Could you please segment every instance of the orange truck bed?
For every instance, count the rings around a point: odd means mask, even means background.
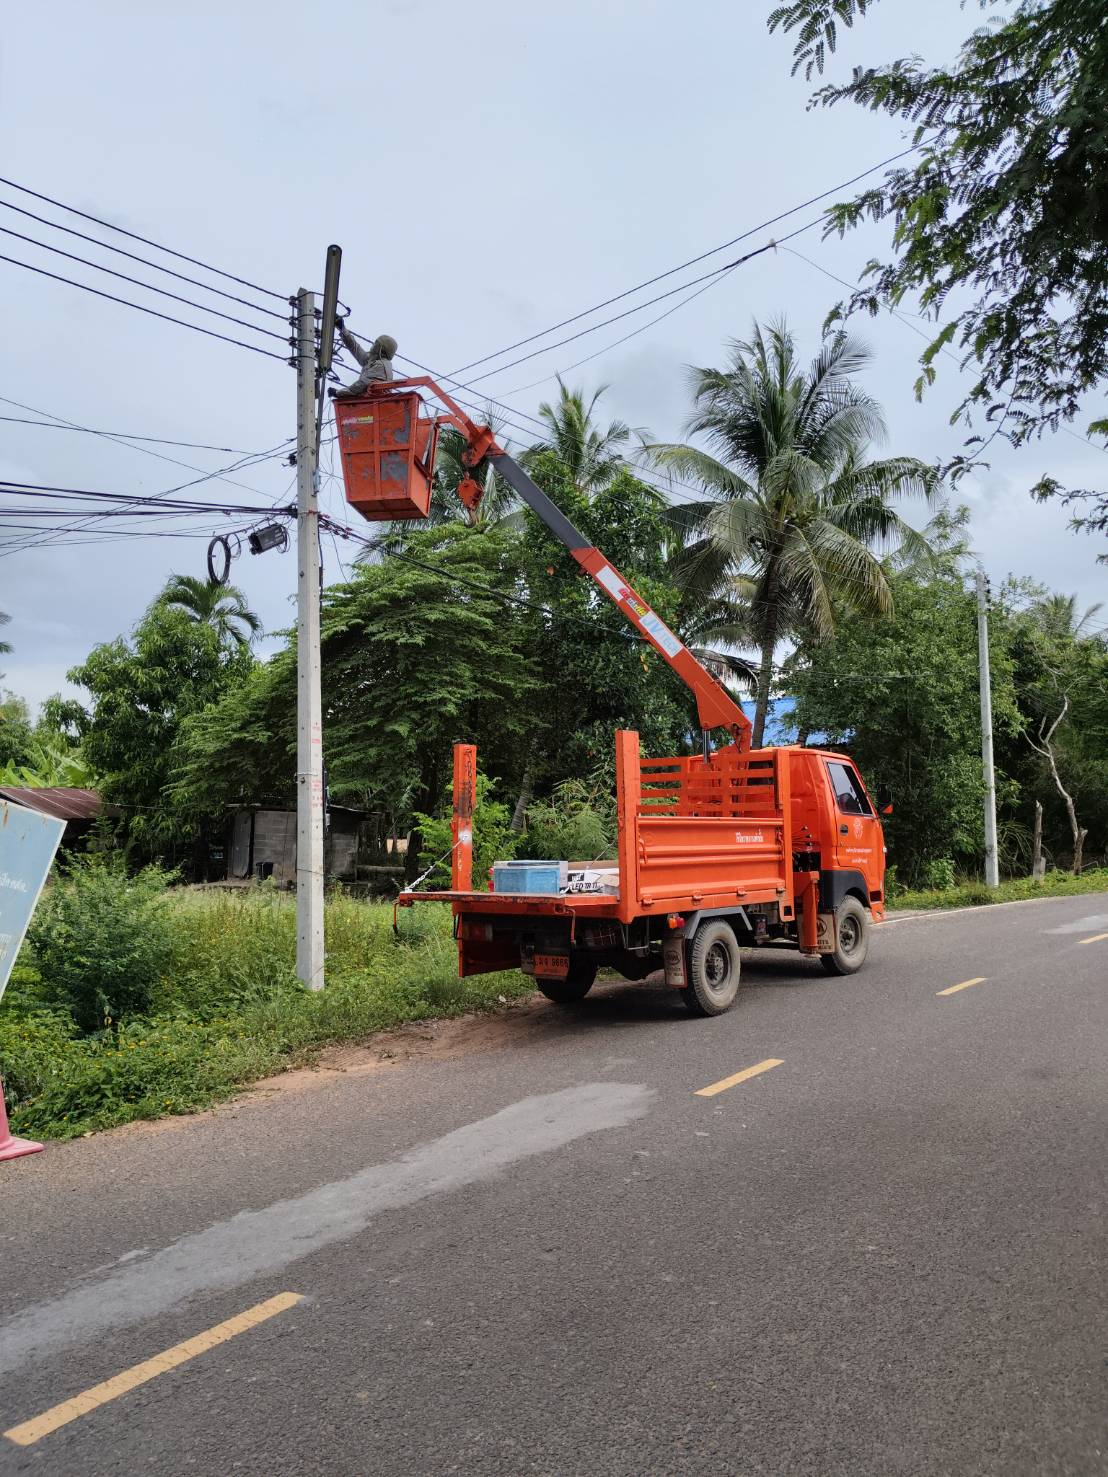
[[[620,730],[616,736],[619,893],[556,895],[510,894],[474,890],[471,885],[472,803],[467,792],[468,755],[463,760],[460,789],[457,783],[452,890],[402,893],[401,904],[431,900],[452,903],[456,915],[471,912],[617,919],[624,923],[653,914],[732,907],[761,902],[779,903],[784,918],[793,916],[791,839],[788,834],[789,768],[781,750],[740,751],[732,746],[717,750],[707,762],[699,757],[640,759],[638,733]]]

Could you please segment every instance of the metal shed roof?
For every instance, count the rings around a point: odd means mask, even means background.
[[[99,815],[103,808],[101,796],[93,790],[71,787],[4,787],[0,788],[0,797],[20,805],[66,821],[92,819]]]

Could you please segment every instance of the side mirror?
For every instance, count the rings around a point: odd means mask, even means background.
[[[891,802],[881,808],[881,815],[886,816],[891,816],[894,812],[894,807]]]
[[[877,804],[880,814],[886,816],[893,814],[893,807],[891,791],[887,785],[882,784],[878,787],[877,794]]]

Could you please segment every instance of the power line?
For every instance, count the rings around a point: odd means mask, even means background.
[[[273,297],[283,302],[287,300],[287,295],[266,288],[178,251],[105,220],[6,178],[0,176],[0,183],[84,219],[116,232],[190,264],[268,296]]]
[[[558,378],[590,362],[651,328],[678,311],[689,302],[709,290],[723,280],[736,267],[732,266],[713,279],[700,287],[656,317],[584,358],[526,385],[500,393],[507,396],[525,392],[549,381]]]
[[[782,243],[771,241],[730,263],[667,291],[575,333],[479,375],[467,382],[472,386],[487,378],[546,353],[632,315],[702,282],[717,279],[740,265],[768,251],[773,250]],[[820,224],[822,218],[818,218],[781,238],[781,242],[787,241]]]
[[[209,476],[213,480],[223,481],[265,497],[260,490],[224,475],[228,468],[205,474],[205,469],[155,451],[141,445],[132,445],[131,442],[140,438],[90,428],[48,411],[19,402],[8,397],[0,396],[0,402],[62,423],[61,427],[80,431],[101,437],[111,442],[172,465]],[[255,457],[255,463],[285,455],[295,438],[291,436],[267,451],[255,453],[240,453],[245,458]]]
[[[274,317],[281,321],[286,321],[286,315],[276,310],[253,303],[236,295],[160,264],[95,237],[48,219],[5,200],[0,200],[0,206],[54,229],[58,230],[161,272],[178,280],[183,281],[263,314]]]
[[[0,415],[0,422],[20,424],[45,429],[73,431],[127,441],[140,441],[191,449],[202,449],[240,456],[248,456],[253,454],[243,450],[209,443],[202,443],[129,433],[110,432],[63,422],[55,423],[23,417]]]
[[[288,362],[285,356],[214,331],[105,292],[80,282],[0,253],[0,259],[56,281],[62,282],[100,297],[203,334],[282,362]]]
[[[0,493],[22,496],[37,493],[49,498],[95,499],[110,502],[118,502],[131,506],[160,504],[162,511],[189,507],[200,510],[230,511],[254,513],[264,513],[270,511],[264,506],[253,505],[213,503],[192,499],[171,504],[163,502],[168,493],[153,494],[138,496],[133,494],[76,488],[46,484],[33,484],[0,478]]]
[[[92,537],[69,537],[59,544],[52,540],[45,541],[47,546],[63,547],[67,549],[87,547],[112,542],[113,538],[148,539],[205,539],[210,537],[211,529],[207,527],[202,529],[180,530],[155,528],[149,529],[128,529],[106,528],[98,530]],[[26,531],[26,525],[16,525],[0,522],[0,528],[9,527]],[[48,526],[43,526],[43,531],[51,532]],[[0,542],[0,551],[4,545]]]
[[[916,144],[885,159],[854,176],[749,229],[729,240],[559,322],[546,329],[519,340],[498,351],[462,366],[454,373],[459,374],[537,340],[626,298],[718,253],[844,189],[873,173],[918,150],[922,145]]]
[[[60,248],[0,225],[0,232],[60,256],[162,296],[184,304],[260,334],[286,342],[285,336],[268,329],[154,285]]]
[[[254,492],[258,490],[222,477],[223,472],[236,470],[243,466],[253,465],[272,456],[275,452],[268,452],[252,458],[248,457],[224,469],[204,474],[190,481],[151,495],[111,494],[101,495],[109,500],[123,499],[132,508],[151,502],[161,502],[173,494],[211,480],[225,480]],[[58,530],[52,537],[29,538],[18,544],[12,543],[0,554],[0,558],[54,541],[63,534],[84,529],[97,520],[98,513],[79,515],[78,521]],[[4,484],[9,490],[16,487],[27,487],[47,495],[98,496],[79,489],[54,488],[41,485],[9,483]],[[243,510],[263,516],[269,510],[264,507],[248,507]]]

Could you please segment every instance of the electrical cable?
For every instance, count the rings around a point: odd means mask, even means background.
[[[203,474],[205,469],[152,450],[145,446],[130,444],[136,438],[128,437],[123,433],[100,431],[68,420],[54,413],[0,395],[0,403],[10,405],[62,423],[63,427],[89,433],[172,465]],[[289,437],[266,452],[240,454],[245,457],[255,456],[257,462],[286,455],[286,451],[295,441],[296,437]],[[258,489],[223,475],[225,468],[208,475],[214,480],[223,481],[261,496],[266,496]]]
[[[453,373],[459,374],[522,347],[626,298],[718,253],[848,187],[871,174],[922,148],[922,142],[894,154],[854,176],[745,231],[736,237],[673,267],[555,324],[544,330],[519,340],[500,350],[464,365]]]
[[[661,322],[726,278],[735,267],[725,268],[719,276],[699,287],[658,316],[584,358],[530,383],[500,393],[505,397],[525,392],[562,376],[590,362]]]
[[[86,291],[100,297],[203,334],[285,363],[293,361],[288,357],[255,345],[249,344],[214,331],[97,289],[88,285],[0,253],[1,260],[49,278]]]
[[[0,493],[15,496],[30,496],[37,494],[50,499],[90,499],[134,507],[159,504],[158,511],[186,508],[205,510],[263,513],[269,511],[265,506],[238,504],[214,503],[191,499],[175,503],[163,502],[168,492],[144,495],[75,488],[44,484],[33,484],[0,478]]]
[[[0,183],[63,210],[118,233],[243,286],[285,302],[287,295],[266,288],[178,251],[72,206],[6,178],[0,176]]]
[[[252,303],[248,300],[157,263],[100,239],[48,219],[5,200],[0,200],[0,207],[11,210],[49,227],[66,233],[101,248],[115,253],[179,280],[183,281],[263,314],[286,321],[286,315],[271,308]]]
[[[271,330],[159,287],[73,253],[64,250],[1,225],[0,232],[21,241],[112,276],[118,279],[220,318],[224,320],[284,343],[287,337]]]
[[[773,240],[721,267],[678,286],[555,342],[539,348],[473,378],[468,383],[470,387],[494,375],[523,363],[628,317],[700,283],[717,279],[735,268],[821,224],[821,216],[790,233],[779,241]]]
[[[75,431],[126,441],[140,441],[191,449],[202,449],[240,456],[252,455],[240,448],[234,448],[208,443],[201,443],[128,433],[108,432],[62,422],[56,423],[28,418],[0,415],[0,422],[20,424],[45,429]]]
[[[0,489],[23,495],[35,492],[47,497],[91,498],[109,502],[121,501],[127,506],[135,508],[152,503],[162,503],[171,495],[210,480],[218,479],[221,473],[215,472],[151,495],[142,495],[88,492],[88,490],[0,481]],[[8,545],[0,554],[0,558],[56,541],[65,534],[86,529],[103,514],[94,511],[84,514],[77,514],[76,510],[70,509],[76,520],[66,528],[60,528],[51,536],[25,539],[20,545],[8,540]],[[240,510],[263,517],[274,509],[246,505]],[[230,471],[266,458],[261,457],[232,465]],[[224,505],[198,504],[196,511],[218,506],[221,510]],[[185,505],[179,502],[166,507],[180,507]],[[27,489],[20,494],[16,489]]]

